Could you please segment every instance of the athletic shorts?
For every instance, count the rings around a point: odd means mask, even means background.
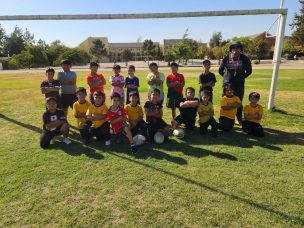
[[[78,100],[76,94],[61,94],[61,102],[62,108],[66,108],[70,107],[73,108],[73,104]]]

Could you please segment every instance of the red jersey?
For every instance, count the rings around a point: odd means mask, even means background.
[[[126,116],[126,112],[125,112],[124,108],[119,106],[116,110],[113,110],[111,106],[109,109],[107,115],[108,121],[111,121],[116,119],[120,117],[124,117]],[[111,123],[114,134],[120,133],[123,130],[122,127],[124,123],[125,122],[118,122],[113,124],[112,125]]]
[[[89,75],[88,74],[86,78],[88,85],[90,81],[91,82],[95,82],[102,81],[104,80],[104,76],[102,74],[98,74],[94,75],[90,74]],[[102,91],[104,94],[104,86],[102,85],[98,86],[93,86],[91,87],[90,85],[90,93],[92,94],[96,91]]]
[[[175,75],[172,73],[168,75],[167,78],[167,83],[172,82],[179,82],[180,84],[184,84],[185,82],[183,74],[180,74],[178,73]],[[177,87],[173,88],[175,92],[182,95],[183,93],[183,87]]]

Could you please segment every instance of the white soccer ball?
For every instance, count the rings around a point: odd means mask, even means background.
[[[185,134],[185,132],[182,128],[178,128],[173,131],[173,135],[177,137],[178,138],[184,138]]]
[[[154,135],[154,139],[155,143],[160,144],[162,144],[163,143],[165,138],[163,133],[161,132],[156,132]]]
[[[144,144],[144,143],[146,140],[145,136],[138,134],[139,135],[135,135],[133,138],[133,140],[136,146],[140,146],[140,145]]]

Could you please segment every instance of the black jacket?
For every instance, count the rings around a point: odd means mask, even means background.
[[[240,54],[238,61],[231,61],[230,57],[226,55],[223,59],[219,68],[219,74],[224,77],[223,78],[223,84],[230,83],[234,86],[237,87],[244,86],[245,80],[252,72],[252,67],[251,62],[248,57],[247,58],[244,54]]]

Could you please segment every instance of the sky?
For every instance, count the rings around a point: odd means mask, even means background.
[[[34,34],[36,40],[42,39],[49,43],[55,40],[60,40],[68,46],[75,47],[88,37],[108,37],[109,43],[122,42],[135,42],[139,40],[151,39],[156,42],[161,42],[165,39],[180,39],[188,28],[189,33],[189,37],[202,42],[208,42],[213,33],[218,32],[222,32],[223,40],[237,36],[246,36],[261,33],[268,30],[272,24],[276,21],[278,15],[257,15],[255,16],[206,17],[195,18],[146,19],[126,20],[82,20],[60,21],[0,21],[1,26],[4,28],[7,34],[11,33],[16,25],[23,29],[27,28],[30,32]],[[145,13],[207,11],[255,9],[280,8],[280,0],[189,0],[177,0],[173,1],[159,0],[148,1],[140,0],[118,0],[114,1],[94,0],[68,0],[64,1],[60,0],[0,0],[0,15],[32,15],[55,14],[104,14],[127,13]],[[287,25],[285,34],[289,36],[292,32],[289,25],[292,21],[295,13],[299,12],[300,4],[298,0],[284,0],[284,8],[288,9]],[[269,32],[274,35],[276,31],[276,23]]]

